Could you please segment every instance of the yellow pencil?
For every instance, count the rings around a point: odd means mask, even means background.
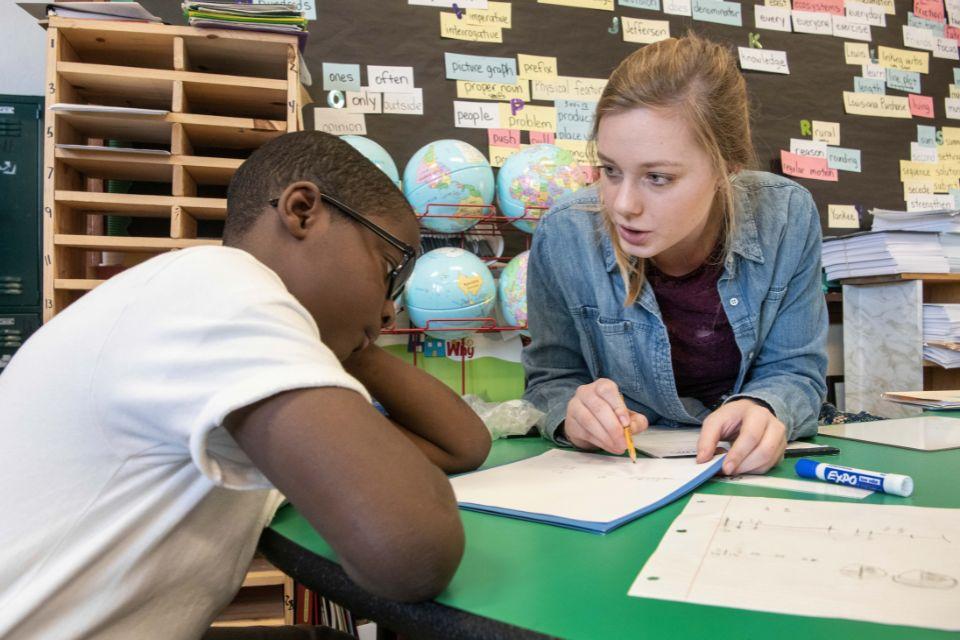
[[[635,450],[630,427],[624,427],[623,431],[626,444],[630,459],[634,463],[636,463],[636,452]]]

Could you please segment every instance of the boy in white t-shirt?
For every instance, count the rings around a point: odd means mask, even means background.
[[[393,300],[411,271],[419,241],[418,223],[405,199],[388,178],[347,143],[319,131],[283,135],[254,152],[231,179],[223,247],[199,247],[161,255],[117,275],[76,302],[37,332],[11,361],[0,380],[0,638],[198,638],[238,590],[260,535],[284,494],[332,545],[349,576],[372,593],[404,601],[430,598],[446,587],[463,553],[463,530],[445,473],[478,467],[490,448],[489,434],[474,413],[446,386],[372,344],[381,328],[394,322]],[[370,392],[389,410],[389,421],[371,406]]]

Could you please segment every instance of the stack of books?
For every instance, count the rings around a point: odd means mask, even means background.
[[[943,209],[911,212],[881,209],[874,209],[869,212],[873,215],[872,231],[891,230],[906,230],[940,232],[960,232],[960,209]]]
[[[301,51],[305,42],[307,19],[296,4],[239,4],[228,2],[207,2],[184,0],[181,6],[190,26],[260,31],[287,34],[296,34],[300,37]]]
[[[69,19],[85,19],[119,21],[128,21],[162,23],[161,19],[144,8],[137,2],[109,2],[87,1],[70,1],[72,2],[28,3],[18,3],[21,8],[45,25],[47,16],[56,16]]]
[[[960,304],[923,304],[923,355],[925,359],[936,363],[945,368],[960,368]]]
[[[930,232],[908,231],[873,231],[823,239],[822,262],[828,280],[906,273],[950,273],[950,263],[944,253],[938,234]]]

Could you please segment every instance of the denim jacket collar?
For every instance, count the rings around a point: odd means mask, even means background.
[[[746,189],[740,188],[734,184],[735,202],[738,218],[732,241],[732,251],[745,258],[763,265],[764,259],[758,237],[756,218],[755,204],[750,197],[750,193]],[[598,214],[598,223],[605,263],[608,272],[613,272],[618,269],[612,240],[603,227],[602,220]]]

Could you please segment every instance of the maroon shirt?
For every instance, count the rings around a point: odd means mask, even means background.
[[[646,266],[647,277],[655,294],[669,336],[674,376],[679,397],[695,397],[710,409],[731,391],[739,372],[741,355],[719,297],[717,283],[722,272],[722,262],[716,258],[720,252],[715,252],[704,264],[686,275],[675,277],[660,272],[649,260]]]

